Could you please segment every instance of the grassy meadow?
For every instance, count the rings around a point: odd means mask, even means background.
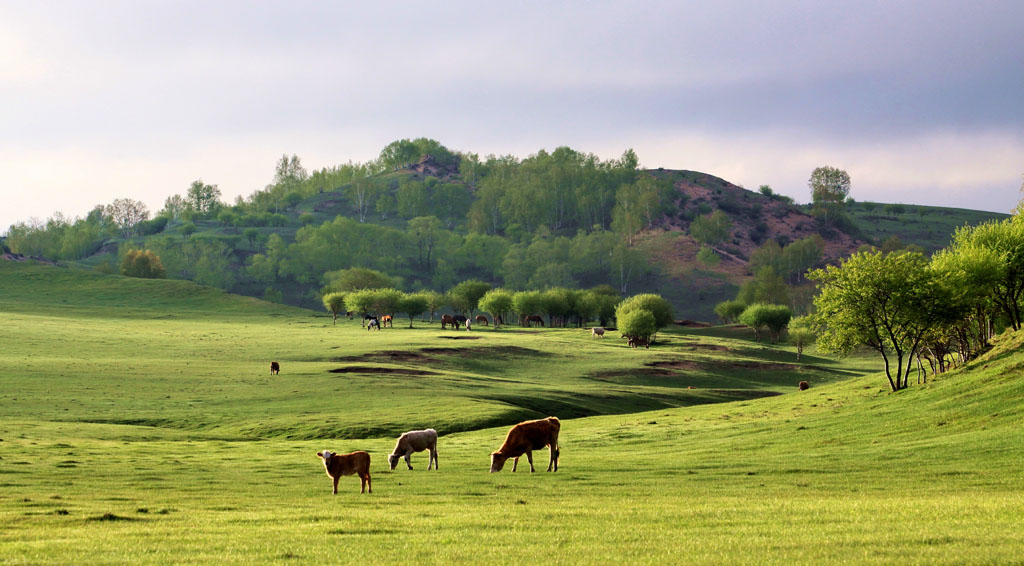
[[[1003,335],[994,350],[961,371],[891,395],[873,356],[858,356],[839,362],[812,355],[797,363],[791,347],[758,344],[738,328],[668,329],[651,350],[630,350],[617,338],[594,339],[579,329],[441,331],[439,326],[400,318],[392,329],[369,333],[352,321],[241,297],[179,281],[146,281],[36,265],[1,262],[0,267],[0,545],[0,564],[339,563],[492,563],[509,560],[636,564],[1003,564],[1024,563],[1023,358],[1024,335]],[[536,475],[523,459],[518,473],[487,474],[490,452],[499,446],[510,423],[551,414],[562,418],[560,471],[546,474],[547,451],[535,453]],[[439,471],[426,471],[426,454],[413,455],[414,470],[387,471],[386,457],[400,431],[429,426],[439,430]],[[373,495],[360,495],[358,478],[343,477],[335,497],[315,451],[367,450],[372,454]],[[269,376],[269,360],[281,362],[282,375]],[[799,380],[812,382],[810,391],[796,391]]]

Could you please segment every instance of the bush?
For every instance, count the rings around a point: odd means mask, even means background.
[[[132,249],[127,251],[122,261],[120,271],[122,275],[140,278],[166,278],[166,271],[159,257],[150,250],[144,250]]]
[[[801,358],[804,347],[815,342],[816,336],[811,319],[807,317],[794,317],[789,322],[787,330],[789,342],[796,346],[797,350],[797,362]]]
[[[728,300],[717,304],[714,309],[715,313],[719,316],[723,323],[729,324],[737,321],[740,315],[747,307],[742,301],[736,300]]]
[[[739,315],[739,322],[753,329],[755,333],[755,339],[760,339],[761,332],[765,329],[769,330],[772,341],[778,341],[780,334],[789,322],[792,315],[788,307],[781,305],[773,305],[761,303],[752,304]]]
[[[298,218],[299,223],[302,225],[307,225],[312,224],[315,220],[315,215],[311,213],[302,213]]]
[[[324,295],[322,299],[324,307],[332,313],[335,325],[339,313],[345,311],[345,302],[346,294],[342,292],[335,292]]]
[[[635,310],[622,313],[617,317],[617,326],[622,335],[633,338],[640,338],[648,341],[657,330],[655,317],[650,311],[644,310]]]
[[[674,318],[672,307],[665,299],[656,294],[643,294],[635,295],[624,300],[616,307],[616,319],[618,320],[621,315],[637,310],[645,310],[651,313],[654,317],[656,328],[662,328],[672,323]]]
[[[507,313],[512,310],[513,300],[513,294],[505,289],[498,288],[489,291],[480,299],[478,307],[481,311],[489,313],[494,321],[495,328],[499,325],[499,320],[503,320]]]
[[[157,234],[161,232],[166,228],[169,218],[165,216],[159,216],[151,220],[142,221],[137,224],[136,227],[140,235],[145,236]]]

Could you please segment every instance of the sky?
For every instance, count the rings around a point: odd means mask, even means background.
[[[395,139],[430,137],[457,151],[524,157],[564,145],[611,160],[634,148],[643,166],[704,171],[754,190],[764,184],[803,203],[811,199],[807,181],[813,168],[827,164],[849,172],[854,199],[1010,211],[1020,199],[1024,163],[1024,3],[1011,1],[649,2],[310,2],[210,1],[82,2],[0,0],[0,234],[15,222],[43,220],[59,211],[71,219],[120,197],[141,200],[156,214],[168,196],[184,193],[194,179],[218,185],[226,202],[266,187],[282,154],[297,154],[309,170],[373,158]]]

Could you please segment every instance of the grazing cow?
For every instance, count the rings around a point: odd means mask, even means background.
[[[466,316],[459,314],[461,315],[454,315],[453,318],[456,323],[456,327],[457,329],[460,325],[464,325],[468,320]]]
[[[458,329],[458,324],[455,319],[455,318],[450,315],[445,314],[441,316],[442,329],[446,329],[446,325],[451,325],[453,329]]]
[[[438,466],[437,445],[437,432],[433,429],[427,429],[407,432],[401,435],[397,442],[392,454],[387,457],[391,470],[395,470],[400,459],[404,458],[409,470],[412,470],[410,457],[412,453],[428,450],[429,454],[428,471],[432,467],[436,470]]]
[[[273,361],[271,362],[270,363],[270,371],[271,375],[275,375],[279,374],[280,368],[279,362]]]
[[[363,451],[358,451],[347,454],[336,454],[324,449],[323,453],[318,451],[316,455],[322,459],[328,476],[333,480],[333,494],[337,494],[338,481],[340,477],[350,475],[359,475],[361,482],[361,493],[372,492],[370,472],[370,455]]]
[[[365,326],[367,324],[371,321],[377,322],[377,316],[375,315],[365,314],[363,318],[362,324]]]
[[[465,324],[465,329],[468,331],[472,330],[471,329],[471,320],[467,319],[464,324]]]
[[[489,322],[486,316],[484,315],[478,315],[475,317],[475,321],[480,324],[484,326],[489,326]]]
[[[592,330],[592,337],[596,337],[603,338],[605,334],[605,329],[602,327],[593,327]]]
[[[544,327],[544,321],[542,316],[536,315],[528,315],[525,320],[527,326],[532,327],[531,323],[536,322],[542,327]]]
[[[377,319],[375,318],[373,319],[372,319],[367,323],[366,327],[368,331],[373,330],[378,330],[380,329],[380,325]]]
[[[556,417],[549,417],[545,419],[521,422],[511,428],[503,444],[499,450],[491,454],[491,473],[501,471],[507,458],[514,458],[513,472],[516,471],[519,457],[525,454],[530,464],[531,474],[535,471],[531,452],[549,446],[549,466],[547,471],[557,471],[559,455],[558,438],[560,423]]]
[[[346,313],[345,313],[348,319],[352,319],[354,314],[354,311],[346,311]]]
[[[393,326],[392,322],[393,318],[391,315],[383,315],[380,319],[381,327],[391,327]]]
[[[801,391],[809,389],[809,383],[806,381],[800,381],[798,385],[799,390]]]

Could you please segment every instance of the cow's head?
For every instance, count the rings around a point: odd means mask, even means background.
[[[508,457],[504,455],[499,452],[493,452],[491,455],[491,460],[490,473],[493,473],[501,471]]]
[[[326,463],[333,455],[333,453],[327,450],[322,451],[324,452],[317,452],[317,456],[323,459],[324,463],[326,464]]]

